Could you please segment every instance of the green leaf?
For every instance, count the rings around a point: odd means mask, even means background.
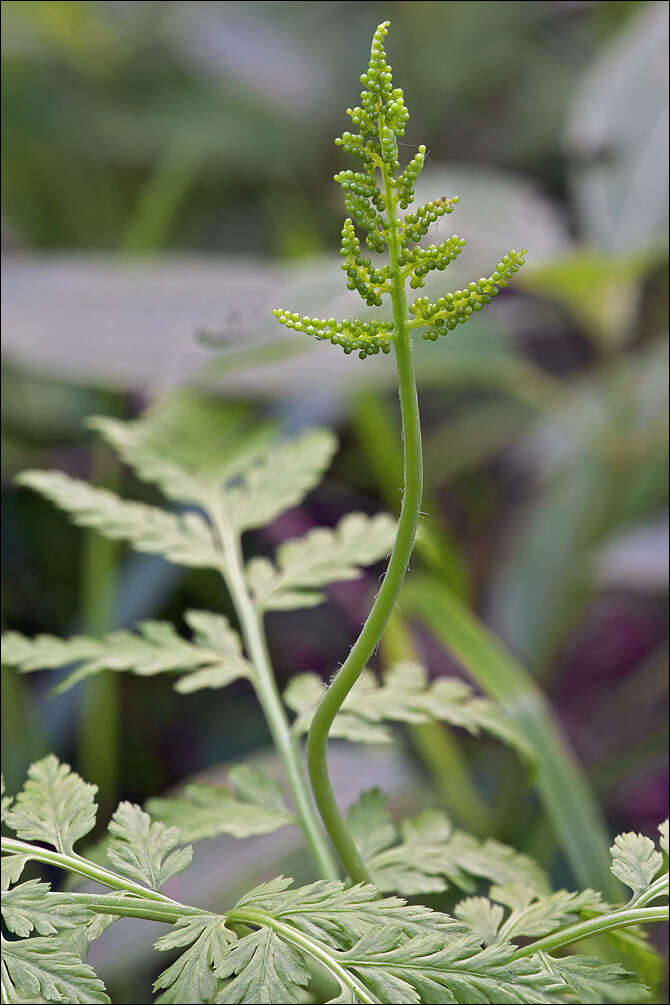
[[[76,841],[91,831],[95,825],[96,807],[94,796],[97,791],[97,786],[85,783],[67,764],[62,764],[51,754],[30,766],[26,783],[6,817],[6,823],[20,838],[44,842],[67,854],[71,853]]]
[[[393,665],[386,671],[380,685],[370,671],[364,671],[344,702],[334,722],[330,735],[360,742],[384,742],[390,740],[390,734],[378,724],[385,720],[415,723],[438,720],[464,728],[475,735],[487,732],[514,746],[529,758],[532,751],[520,732],[493,701],[475,695],[467,683],[455,678],[440,678],[428,684],[425,669],[416,663],[404,662]],[[314,712],[323,694],[324,687],[316,675],[299,675],[289,683],[284,693],[286,704],[299,715],[292,728],[297,735],[307,732]]]
[[[460,902],[454,910],[454,915],[464,922],[481,940],[486,945],[492,944],[498,941],[498,933],[504,917],[504,907],[494,904],[485,897],[470,897]]]
[[[90,966],[86,964],[74,953],[62,948],[58,938],[50,937],[37,937],[13,941],[2,940],[2,978],[3,1002],[12,1003],[39,1002],[90,1003],[110,1003],[103,985]]]
[[[662,850],[666,855],[670,854],[669,847],[670,849],[670,826],[667,818],[659,827],[660,838],[659,843]]]
[[[166,881],[186,869],[191,862],[193,850],[190,846],[178,847],[181,839],[179,829],[175,827],[167,827],[161,822],[152,822],[150,816],[137,805],[124,801],[119,804],[108,827],[110,837],[106,849],[109,860],[118,871],[145,884],[155,890],[159,890]]]
[[[598,894],[590,890],[574,893],[563,890],[545,895],[521,882],[491,886],[488,900],[482,897],[468,898],[457,905],[454,912],[457,917],[469,924],[485,943],[508,941],[516,942],[526,938],[538,938],[559,928],[576,922],[584,911],[599,913],[607,907]],[[506,918],[504,909],[500,904],[509,909]],[[494,918],[498,923],[493,925]]]
[[[633,891],[634,898],[638,896],[647,890],[663,867],[663,857],[648,837],[632,832],[628,832],[617,836],[610,850],[612,858],[612,871],[614,875]]]
[[[295,819],[284,804],[280,786],[254,769],[238,767],[231,770],[230,776],[237,789],[236,793],[223,786],[200,784],[187,785],[181,796],[173,798],[154,798],[148,801],[147,808],[152,816],[167,824],[179,827],[183,841],[197,841],[223,834],[230,834],[239,838],[271,832],[285,825],[295,823]]]
[[[83,481],[71,478],[60,471],[27,471],[18,476],[17,481],[44,496],[70,515],[74,523],[80,526],[93,528],[108,538],[126,540],[138,551],[160,554],[174,563],[189,566],[220,568],[221,562],[209,525],[199,514],[192,512],[179,515],[139,502],[124,500],[108,490],[94,487]]]
[[[491,946],[481,950],[477,940],[464,938],[451,940],[446,945],[440,933],[429,933],[404,941],[398,929],[388,926],[364,938],[351,949],[343,962],[379,1000],[386,1003],[431,1002],[451,1003],[464,1002],[507,1002],[536,1004],[559,1001],[552,993],[552,982],[538,970],[537,962],[531,959],[515,960],[510,945]]]
[[[542,954],[541,959],[547,973],[566,985],[566,996],[561,1000],[588,1005],[602,1005],[602,1003],[638,1003],[648,1000],[648,989],[632,974],[623,969],[619,964],[607,963],[600,959],[578,955],[558,959]]]
[[[106,671],[131,672],[140,676],[150,676],[164,672],[191,671],[176,682],[175,688],[184,694],[204,687],[221,687],[237,678],[250,676],[253,668],[243,657],[240,638],[223,616],[201,611],[188,611],[184,618],[195,633],[193,642],[179,636],[172,625],[166,622],[146,621],[137,624],[135,632],[120,630],[111,632],[99,639],[81,636],[64,639],[45,634],[29,639],[16,632],[8,632],[3,637],[3,662],[26,672],[80,664],[56,689],[59,694],[87,677]]]
[[[171,951],[178,948],[188,947],[173,964],[161,973],[154,983],[154,991],[165,989],[157,1000],[164,1005],[199,1005],[204,1002],[212,1002],[221,984],[213,972],[213,967],[224,957],[227,945],[237,937],[225,925],[225,918],[218,915],[203,915],[196,918],[182,918],[170,932],[155,943],[155,948],[161,951]]]
[[[302,538],[284,542],[276,551],[276,566],[267,559],[252,559],[247,568],[247,576],[258,607],[262,610],[275,610],[314,606],[325,599],[324,594],[316,588],[335,581],[357,579],[362,573],[362,568],[383,558],[392,548],[397,523],[386,514],[369,517],[361,513],[351,513],[341,519],[335,529],[316,528]]]
[[[125,422],[105,417],[95,417],[88,422],[118,454],[143,480],[157,484],[167,497],[176,501],[198,505],[206,505],[212,492],[221,488],[227,480],[236,478],[267,452],[269,440],[274,431],[269,423],[260,422],[252,409],[203,394],[181,390],[162,396],[137,420]]]
[[[7,890],[10,885],[17,883],[21,875],[26,864],[30,859],[30,855],[10,854],[3,854],[1,864],[1,880],[0,887],[3,891]]]
[[[257,527],[264,526],[285,510],[297,505],[320,481],[336,450],[337,442],[330,430],[314,429],[280,445],[263,456],[243,472],[239,483],[224,492],[224,506],[227,517],[238,532]]]
[[[3,920],[9,931],[22,938],[27,938],[34,930],[40,935],[49,935],[85,924],[90,920],[90,910],[66,894],[50,893],[50,884],[37,880],[30,880],[3,892],[1,906]]]
[[[233,767],[229,770],[228,775],[236,790],[238,798],[245,802],[270,809],[285,814],[287,811],[281,784],[258,769],[246,764],[241,764]]]
[[[237,975],[225,988],[218,1000],[233,1003],[294,1003],[302,1001],[302,991],[309,984],[310,974],[305,957],[299,949],[284,940],[269,928],[261,928],[228,945],[224,959],[216,966],[215,974],[222,979]]]
[[[506,943],[484,949],[464,925],[444,914],[394,898],[380,898],[376,888],[367,884],[347,888],[343,883],[319,881],[295,890],[290,879],[279,877],[246,893],[225,918],[214,916],[183,920],[156,945],[160,949],[189,948],[158,980],[155,987],[168,989],[160,1001],[175,1002],[280,1003],[303,1001],[312,976],[308,962],[324,968],[341,990],[333,1002],[492,1002],[555,1003],[565,1000],[565,981],[548,972],[537,958],[514,959],[514,947]]]
[[[533,860],[494,840],[481,841],[455,828],[442,812],[429,810],[402,822],[398,831],[385,807],[384,795],[377,789],[363,794],[349,811],[347,818],[348,827],[377,887],[384,892],[394,890],[406,896],[443,891],[451,884],[465,891],[473,891],[479,878],[501,883],[521,883],[531,893],[545,893],[548,889],[546,876]]]

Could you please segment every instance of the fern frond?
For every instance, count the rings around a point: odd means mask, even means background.
[[[154,983],[154,991],[164,990],[157,1000],[162,1005],[197,1005],[215,1000],[215,994],[222,984],[213,973],[213,967],[224,958],[228,945],[236,939],[235,934],[225,927],[225,917],[204,914],[196,918],[186,918],[177,923],[174,928],[155,943],[155,948],[161,951],[172,951],[179,948],[188,947],[173,964],[161,973]]]
[[[239,838],[271,832],[285,825],[295,823],[295,818],[286,807],[281,786],[256,769],[246,766],[238,766],[229,770],[229,777],[234,786],[234,792],[223,786],[200,784],[187,785],[181,797],[155,798],[148,801],[147,808],[152,817],[179,828],[182,840],[197,841],[226,833]]]
[[[10,941],[2,937],[2,980],[3,1002],[12,1003],[41,1002],[66,1002],[75,1005],[87,1003],[110,1003],[109,998],[102,983],[90,966],[84,963],[78,955],[63,948],[57,937],[39,937]]]
[[[243,656],[241,641],[224,616],[202,611],[187,611],[183,617],[194,633],[194,641],[188,641],[180,637],[169,622],[145,621],[138,624],[136,632],[121,630],[111,632],[99,639],[81,636],[64,639],[42,634],[30,640],[17,632],[9,632],[2,636],[2,658],[5,665],[14,666],[24,673],[78,664],[78,668],[56,687],[57,692],[65,691],[86,678],[104,671],[131,672],[140,676],[150,676],[165,672],[189,671],[176,682],[175,689],[183,693],[189,693],[204,687],[218,688],[242,677],[252,677],[253,669]]]
[[[632,890],[634,900],[650,890],[654,881],[661,872],[667,872],[667,862],[664,863],[664,857],[649,838],[638,833],[628,832],[617,836],[610,850],[612,858],[612,872],[618,879]],[[667,844],[667,822],[659,828],[662,840]]]
[[[475,695],[467,683],[455,678],[441,678],[428,684],[424,668],[415,663],[407,662],[397,664],[387,670],[380,685],[372,673],[364,672],[344,702],[333,724],[330,735],[358,742],[382,742],[390,740],[390,733],[378,725],[384,721],[415,723],[438,720],[466,729],[475,736],[484,731],[515,747],[526,757],[532,758],[532,751],[517,729],[494,702]],[[315,674],[301,674],[292,679],[284,693],[285,702],[298,716],[293,726],[295,733],[300,736],[308,730],[315,709],[323,694],[324,686]]]
[[[545,895],[521,882],[491,886],[488,899],[484,897],[472,897],[460,902],[455,909],[456,916],[469,925],[476,934],[487,944],[503,941],[517,942],[521,939],[536,938],[577,921],[584,911],[601,913],[606,907],[599,894],[591,890],[574,893],[563,890]]]
[[[106,844],[107,856],[117,871],[138,881],[155,890],[159,890],[167,880],[185,870],[192,860],[193,850],[190,846],[179,847],[182,838],[178,827],[167,827],[161,822],[153,822],[148,814],[138,806],[126,801],[119,804],[108,826],[109,838]]]
[[[227,929],[240,932],[238,939],[220,940],[214,953],[209,945],[203,950],[221,984],[215,1000],[224,1003],[266,1002],[270,1004],[301,1001],[310,980],[310,966],[317,962],[338,984],[341,992],[334,1001],[372,1003],[386,1002],[457,1001],[550,1003],[565,1000],[552,992],[558,982],[535,959],[515,960],[512,946],[496,946],[482,950],[477,939],[467,935],[457,921],[429,909],[411,906],[396,898],[379,899],[374,887],[321,882],[299,889],[291,889],[291,881],[280,877],[247,893],[225,917]],[[197,938],[198,929],[192,925],[191,938]]]
[[[252,559],[247,568],[247,577],[259,610],[282,610],[301,607],[311,607],[325,600],[324,594],[315,588],[337,581],[357,579],[362,573],[362,568],[383,558],[391,550],[396,528],[395,520],[385,514],[369,517],[360,513],[351,513],[344,517],[334,529],[318,528],[309,532],[305,537],[284,542],[275,553],[276,566],[266,559]]]
[[[478,881],[483,879],[494,883],[521,884],[531,897],[548,893],[547,877],[532,859],[494,840],[481,841],[455,828],[443,812],[429,810],[405,820],[397,828],[388,812],[384,795],[378,788],[363,793],[347,814],[347,825],[377,887],[384,892],[395,891],[405,896],[444,891],[451,885],[468,892],[475,890]]]
[[[76,525],[95,529],[108,538],[128,541],[138,551],[162,555],[174,563],[189,566],[219,568],[222,560],[217,552],[209,525],[199,514],[193,512],[177,515],[143,503],[124,500],[109,490],[94,487],[83,481],[72,478],[59,471],[27,471],[18,476],[17,482],[38,492],[68,514]]]
[[[66,894],[52,893],[50,885],[39,880],[30,880],[3,891],[1,902],[2,919],[8,931],[22,938],[27,938],[34,931],[43,936],[51,935],[61,931],[68,931],[86,923],[92,914],[86,906],[76,902]]]
[[[337,442],[333,434],[327,429],[312,429],[267,451],[241,473],[238,481],[224,492],[224,506],[227,518],[239,533],[252,528],[264,526],[284,511],[298,504],[320,481],[336,450]]]
[[[29,766],[27,782],[16,797],[14,804],[6,814],[5,822],[21,839],[45,842],[60,852],[71,853],[76,842],[92,830],[95,824],[97,807],[94,801],[97,786],[86,783],[65,764],[61,763],[51,754]]]

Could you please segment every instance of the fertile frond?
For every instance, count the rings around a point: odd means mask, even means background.
[[[357,349],[360,358],[381,353],[390,353],[390,346],[393,335],[393,326],[390,322],[378,320],[364,321],[344,318],[341,322],[333,318],[325,319],[303,316],[285,309],[278,308],[273,310],[274,315],[280,323],[293,330],[314,336],[319,341],[328,340],[334,345],[341,345],[346,355]]]
[[[73,1003],[110,1003],[103,985],[90,966],[84,963],[78,955],[63,948],[58,939],[53,937],[38,937],[13,941],[2,940],[2,1003],[52,1002]]]
[[[200,784],[187,785],[181,796],[170,798],[153,798],[146,804],[151,816],[179,828],[182,840],[197,841],[226,833],[239,838],[271,832],[296,821],[285,805],[281,785],[250,766],[238,766],[230,770],[229,776],[235,788],[234,792],[223,786]]]
[[[37,880],[29,880],[3,892],[1,902],[2,919],[8,931],[22,938],[27,938],[34,931],[43,936],[51,935],[57,932],[71,930],[85,923],[90,919],[91,913],[87,908],[66,894],[50,893],[50,884]]]
[[[489,898],[479,897],[469,898],[459,903],[455,910],[456,916],[469,925],[485,944],[508,941],[516,942],[526,938],[538,938],[559,928],[576,922],[584,911],[599,913],[606,908],[599,894],[591,890],[574,893],[562,890],[546,895],[522,882],[491,886]]]
[[[403,218],[400,239],[403,250],[398,264],[405,266],[408,262],[414,261],[413,254],[420,251],[425,253],[423,249],[411,249],[409,245],[418,243],[428,232],[430,226],[443,216],[451,214],[460,200],[458,196],[448,197],[444,195],[420,206],[412,213],[405,214]],[[453,241],[455,249],[457,242],[462,249],[466,241],[455,236],[447,240]]]
[[[17,481],[41,494],[67,513],[77,525],[95,529],[108,538],[126,540],[138,551],[160,554],[175,563],[188,566],[220,568],[220,562],[209,525],[199,514],[193,512],[177,515],[143,503],[124,500],[109,490],[94,487],[83,481],[72,478],[59,471],[27,471],[18,476]]]
[[[61,763],[51,754],[29,766],[27,782],[17,796],[13,806],[6,815],[6,823],[20,838],[44,842],[64,853],[71,853],[75,842],[92,830],[95,824],[97,806],[93,800],[98,786],[85,783],[67,764]]]
[[[475,735],[485,731],[512,745],[532,759],[532,752],[522,736],[497,705],[488,699],[474,695],[468,684],[457,678],[441,678],[427,684],[425,669],[415,663],[406,662],[397,664],[386,671],[380,685],[372,673],[365,671],[345,700],[333,724],[331,735],[359,742],[383,742],[390,739],[388,732],[378,724],[384,721],[418,723],[436,719],[464,728]],[[284,694],[285,701],[298,716],[293,728],[298,735],[307,731],[316,707],[323,694],[323,686],[315,674],[300,674],[290,682]]]
[[[391,549],[395,535],[396,523],[390,516],[382,513],[372,518],[360,513],[351,513],[344,517],[334,529],[318,528],[311,531],[303,538],[286,541],[278,549],[275,555],[276,565],[265,559],[253,559],[248,565],[247,576],[258,607],[262,610],[274,610],[313,606],[323,601],[326,596],[317,588],[332,582],[356,579],[362,574],[362,568],[383,558]]]
[[[212,1002],[222,982],[214,975],[213,967],[223,960],[229,943],[236,939],[235,934],[225,927],[225,920],[222,916],[204,914],[195,918],[184,918],[167,934],[161,937],[154,945],[160,951],[172,951],[179,948],[188,947],[171,966],[161,973],[154,983],[154,991],[165,989],[157,1000],[162,1005],[198,1005],[205,1002]]]
[[[434,341],[440,334],[446,334],[465,322],[475,313],[483,309],[508,283],[511,277],[524,263],[525,251],[519,252],[512,250],[497,264],[496,271],[489,277],[470,282],[464,289],[445,294],[432,304],[426,297],[419,297],[408,309],[413,318],[408,324],[409,328],[426,328],[423,338]],[[439,249],[426,249],[426,252],[420,255],[420,266],[414,270],[415,279],[410,284],[416,288],[424,285],[423,277],[431,268],[439,268],[442,260],[438,254]],[[459,241],[456,237],[444,243],[448,246],[450,241]]]
[[[137,880],[155,890],[159,890],[167,880],[183,871],[191,863],[193,851],[190,846],[180,847],[181,837],[179,827],[167,827],[161,822],[152,822],[150,816],[137,805],[124,801],[119,804],[108,827],[109,839],[106,846],[107,856],[114,867],[123,874]]]
[[[64,639],[42,634],[30,640],[15,632],[6,633],[2,638],[3,663],[16,667],[23,673],[78,664],[77,668],[56,688],[61,693],[85,678],[107,670],[118,672],[131,672],[140,676],[150,676],[165,672],[190,671],[176,681],[175,688],[184,694],[206,687],[222,687],[236,679],[252,675],[252,666],[243,658],[240,638],[224,616],[201,611],[187,611],[184,617],[194,633],[194,641],[188,641],[180,637],[169,622],[145,621],[138,624],[136,633],[120,629],[98,639],[81,636]]]
[[[387,811],[385,797],[378,788],[362,794],[357,803],[350,808],[347,818],[348,827],[377,887],[383,891],[396,891],[406,896],[444,891],[451,884],[465,891],[475,890],[478,880],[483,879],[496,883],[522,883],[530,894],[542,895],[548,890],[546,876],[533,860],[494,840],[481,841],[456,829],[442,812],[429,810],[403,821],[398,829]]]
[[[612,872],[616,877],[633,891],[633,898],[636,899],[650,890],[654,881],[662,871],[667,873],[667,862],[650,839],[638,833],[628,832],[617,836],[610,850],[612,858]],[[667,846],[667,823],[658,828],[661,832],[661,842],[665,841]]]

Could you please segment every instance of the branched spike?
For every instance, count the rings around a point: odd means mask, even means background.
[[[413,318],[409,323],[410,328],[422,327],[427,329],[423,336],[426,340],[435,341],[439,335],[455,329],[457,325],[465,323],[474,313],[479,311],[496,296],[508,283],[512,276],[524,263],[525,249],[520,252],[512,250],[502,258],[491,277],[470,282],[463,290],[457,290],[442,297],[435,303],[431,303],[427,297],[419,297],[408,309]]]
[[[303,316],[278,308],[272,312],[280,323],[296,331],[311,335],[320,340],[329,340],[333,345],[341,345],[346,355],[357,349],[360,359],[373,354],[390,352],[390,343],[393,337],[393,323],[378,320],[367,322],[355,319],[343,319],[339,321],[334,318],[322,319]]]

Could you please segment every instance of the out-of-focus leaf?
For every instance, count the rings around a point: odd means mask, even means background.
[[[578,159],[573,171],[573,189],[587,240],[608,252],[626,254],[632,250],[652,248],[667,241],[668,187],[667,158],[668,128],[667,4],[639,4],[636,13],[591,66],[576,90],[567,126],[566,146]]]

